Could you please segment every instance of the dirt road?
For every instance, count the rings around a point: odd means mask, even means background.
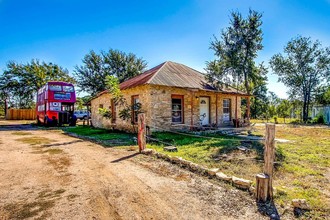
[[[2,121],[0,128],[0,219],[142,219],[264,219],[265,217],[259,214],[253,198],[246,192],[235,189],[228,185],[216,183],[193,174],[163,161],[139,154],[131,149],[122,149],[106,148],[90,142],[67,136],[58,130],[41,130],[28,125],[7,125]]]

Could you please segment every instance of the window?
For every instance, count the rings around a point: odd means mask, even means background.
[[[68,92],[74,92],[74,87],[72,86],[63,86],[63,91]]]
[[[55,92],[54,95],[54,99],[59,100],[70,100],[71,98],[71,94],[69,93],[59,93]]]
[[[136,124],[138,121],[138,115],[140,108],[140,104],[139,97],[137,94],[136,96],[132,96],[132,122]]]
[[[111,123],[116,123],[116,108],[114,99],[111,99],[111,104],[110,108],[112,117],[111,121],[113,122]]]
[[[49,90],[52,91],[62,91],[62,86],[60,85],[49,85]]]
[[[223,113],[225,114],[229,114],[230,112],[230,100],[228,99],[224,99],[223,102]]]
[[[172,123],[183,123],[183,96],[181,95],[172,95]]]

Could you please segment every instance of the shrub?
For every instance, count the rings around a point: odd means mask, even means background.
[[[313,119],[313,123],[322,124],[326,123],[325,122],[324,116],[321,114],[317,116]]]
[[[112,118],[112,114],[111,111],[110,111],[107,109],[103,108],[99,108],[98,111],[99,114],[103,117],[108,118],[106,119],[111,119]]]

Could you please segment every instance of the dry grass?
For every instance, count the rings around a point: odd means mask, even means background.
[[[27,202],[23,202],[11,203],[6,205],[0,209],[0,219],[25,219],[29,218],[38,219],[48,219],[50,216],[49,210],[55,206],[55,201],[58,200],[65,191],[64,189],[60,189],[55,191],[49,190],[44,190],[38,193],[38,195],[33,201]]]
[[[34,135],[30,132],[21,131],[18,131],[10,133],[13,135],[21,136],[30,135]]]
[[[42,150],[45,148],[43,147],[38,146],[34,146],[31,148],[34,150],[30,153],[37,154],[41,154],[48,153],[50,155],[60,154],[64,152],[62,149],[56,148],[51,148],[46,150]]]
[[[50,164],[56,171],[61,172],[66,172],[67,170],[67,169],[71,164],[72,163],[70,158],[66,156],[62,156],[58,157],[48,157],[47,160],[48,164]]]
[[[167,176],[172,178],[177,181],[189,181],[191,180],[191,176],[190,173],[182,171],[175,166],[164,163],[159,164],[156,166],[154,166],[152,165],[156,163],[151,163],[145,158],[140,158],[140,162],[138,158],[135,159],[135,160],[144,167],[149,169],[155,173],[156,173],[162,176]]]
[[[275,198],[277,203],[283,207],[290,203],[291,199],[298,198],[306,199],[311,206],[313,207],[312,218],[317,218],[319,215],[322,219],[326,214],[330,219],[330,168],[330,129],[317,127],[305,126],[291,126],[276,126],[276,138],[285,139],[291,141],[286,143],[277,143],[275,148],[282,153],[281,162],[275,171],[274,180],[274,186],[276,187],[278,192]],[[257,133],[261,133],[264,132],[264,127],[257,127]]]
[[[283,143],[277,143],[276,152],[276,158],[274,178],[274,186],[277,192],[275,196],[275,200],[276,204],[283,208],[291,205],[291,200],[297,198],[306,199],[313,209],[313,211],[305,214],[305,217],[318,218],[330,218],[330,129],[326,127],[300,126],[294,125],[278,125],[276,128],[276,138],[289,140],[289,142]],[[182,135],[180,136],[167,133],[154,133],[155,137],[165,142],[169,142],[178,147],[178,152],[168,152],[163,150],[163,145],[156,143],[151,143],[146,146],[149,148],[153,148],[160,152],[173,156],[178,156],[183,158],[210,168],[218,168],[223,172],[229,175],[233,175],[255,181],[255,175],[263,171],[263,144],[258,142],[237,140],[229,141],[222,141],[218,139],[195,138]],[[254,135],[263,136],[265,132],[265,126],[255,126]],[[238,150],[236,146],[246,146],[250,150],[246,152]],[[159,171],[163,172],[160,166]]]
[[[16,140],[19,141],[23,143],[30,144],[32,146],[40,145],[45,144],[49,144],[53,142],[56,142],[56,140],[48,139],[50,138],[40,137],[23,137],[25,138],[20,138]]]
[[[47,153],[49,153],[51,155],[64,153],[62,152],[65,152],[61,149],[55,148],[51,148],[53,149],[48,149],[42,152]]]

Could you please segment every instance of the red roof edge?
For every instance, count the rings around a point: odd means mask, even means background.
[[[139,75],[128,80],[123,82],[119,85],[121,90],[127,89],[133,87],[140,85],[142,85],[148,82],[154,75],[166,62],[162,63],[157,66],[150,69]]]

